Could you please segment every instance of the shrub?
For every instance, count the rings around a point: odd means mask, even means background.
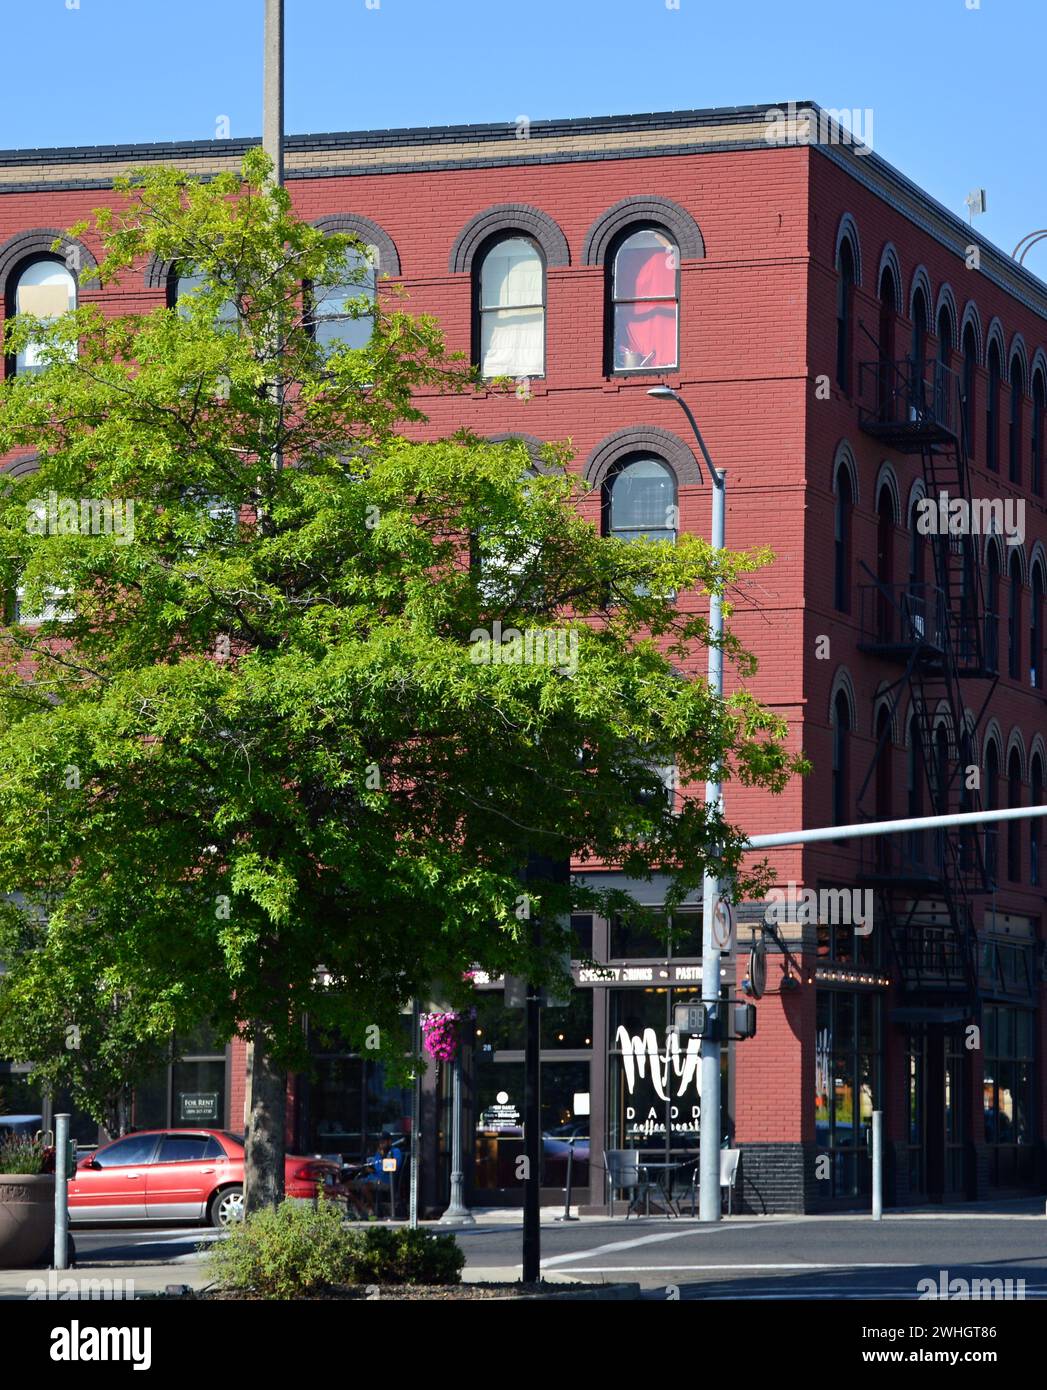
[[[322,1201],[315,1210],[311,1205],[286,1201],[274,1210],[267,1209],[230,1228],[226,1238],[207,1247],[210,1277],[228,1291],[251,1292],[273,1299],[294,1298],[338,1284],[458,1284],[465,1259],[453,1236],[406,1228],[370,1227],[361,1231],[346,1227],[337,1204]]]
[[[0,1173],[9,1174],[34,1175],[43,1173],[47,1165],[47,1149],[39,1140],[23,1136],[11,1135],[0,1144]]]
[[[334,1203],[320,1202],[315,1209],[309,1204],[285,1202],[275,1209],[266,1209],[231,1227],[227,1237],[208,1248],[210,1275],[226,1289],[257,1293],[268,1298],[292,1298],[333,1285],[353,1282],[357,1241],[353,1232],[344,1226],[341,1212]]]
[[[459,1284],[465,1257],[452,1235],[432,1233],[423,1229],[370,1227],[358,1233],[360,1247],[356,1256],[355,1279],[357,1283],[395,1284]]]

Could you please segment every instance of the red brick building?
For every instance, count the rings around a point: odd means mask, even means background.
[[[733,628],[760,661],[752,689],[784,717],[815,771],[776,799],[727,783],[728,816],[752,833],[1043,800],[1045,741],[1043,597],[1047,574],[1044,484],[1047,287],[867,149],[830,124],[818,139],[776,110],[741,108],[586,120],[290,137],[286,180],[298,213],[324,227],[356,232],[410,309],[438,316],[450,346],[521,380],[516,395],[424,400],[433,435],[466,425],[482,436],[572,440],[593,523],[613,530],[709,531],[709,504],[683,414],[645,394],[655,383],[674,386],[689,402],[728,485],[727,545],[736,550],[770,544],[776,558],[737,594]],[[737,1197],[751,1211],[797,1211],[867,1200],[869,1114],[884,1109],[890,1201],[978,1195],[1042,1185],[1045,1100],[1042,915],[1044,868],[1038,820],[1007,834],[924,836],[777,851],[770,856],[791,903],[741,907],[738,955],[724,959],[725,987],[740,989],[749,936],[774,928],[756,1039],[730,1046],[721,1131],[742,1154]],[[601,921],[576,920],[581,941],[615,978],[593,982],[581,968],[571,1008],[546,1012],[543,1063],[548,1199],[559,1198],[569,1138],[575,1137],[575,1200],[605,1202],[604,1149],[695,1151],[698,1087],[685,1059],[662,1055],[673,1001],[692,997],[700,976],[698,905],[681,955]],[[49,248],[54,237],[98,205],[116,173],[159,160],[203,174],[237,166],[247,141],[0,153],[0,300],[6,313],[75,289]],[[469,1181],[474,1204],[516,1201],[523,1026],[495,986],[483,987],[468,1071]],[[299,1149],[361,1154],[380,1131],[402,1125],[405,1103],[364,1060],[331,1053],[295,1085],[293,1141]],[[242,1124],[242,1053],[201,1041],[140,1099],[138,1123],[183,1123],[178,1096],[213,1095],[216,1122]],[[446,1084],[430,1074],[423,1116],[427,1206],[446,1201]],[[975,517],[996,517],[998,534],[924,535],[919,502],[946,491]],[[171,268],[150,264],[103,297],[114,312],[172,302]],[[871,893],[872,916],[842,921],[842,889]],[[828,911],[805,911],[803,889],[835,891]]]

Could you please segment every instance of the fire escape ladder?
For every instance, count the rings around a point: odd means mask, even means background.
[[[909,787],[925,814],[940,815],[981,809],[980,791],[967,772],[985,702],[972,726],[965,713],[964,682],[993,676],[985,650],[996,638],[987,630],[977,550],[969,519],[972,513],[964,403],[955,374],[941,363],[886,362],[880,359],[859,369],[861,428],[897,451],[920,456],[927,499],[935,505],[937,525],[930,527],[935,586],[898,586],[896,591],[877,580],[863,592],[862,649],[903,666],[903,673],[890,688],[890,714],[893,727],[906,689],[919,752],[911,768],[919,787]],[[863,852],[863,876],[875,883],[878,904],[905,991],[924,1003],[961,1003],[978,1010],[978,947],[972,899],[988,887],[981,834],[967,829],[940,829],[911,833],[902,842],[866,841],[882,847]],[[889,755],[888,739],[881,737],[859,795],[859,804],[876,777],[879,760]]]

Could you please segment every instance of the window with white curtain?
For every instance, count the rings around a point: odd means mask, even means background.
[[[75,278],[62,262],[51,258],[42,258],[31,262],[21,271],[16,283],[13,298],[13,306],[15,314],[27,314],[46,321],[52,321],[77,307],[77,292]],[[31,341],[16,355],[15,368],[16,373],[39,370],[44,366],[39,345]],[[75,358],[75,347],[70,347],[69,355]]]
[[[359,301],[365,300],[373,304],[376,295],[377,255],[375,248],[368,247],[366,252],[351,248],[346,251],[346,272],[337,283],[312,286],[309,320],[316,343],[326,351],[344,348],[357,349],[365,347],[370,340],[374,324],[373,314],[366,312]]]
[[[540,251],[534,243],[522,237],[509,237],[495,243],[484,255],[479,274],[479,361],[484,376],[540,376],[544,374],[544,334],[545,330],[544,265]]]

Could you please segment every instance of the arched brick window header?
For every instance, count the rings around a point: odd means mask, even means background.
[[[10,277],[27,261],[38,258],[55,257],[64,260],[64,253],[51,250],[56,239],[66,248],[73,247],[79,250],[79,264],[71,264],[68,268],[75,278],[84,270],[90,271],[97,268],[97,260],[83,242],[56,229],[36,228],[16,235],[0,247],[0,302],[7,303]]]
[[[366,245],[375,247],[378,253],[378,269],[381,274],[398,277],[401,273],[401,264],[397,249],[390,235],[378,224],[363,216],[352,214],[331,214],[315,220],[312,224],[316,229],[329,233],[351,234]]]
[[[478,251],[490,237],[500,234],[506,235],[521,234],[531,237],[541,247],[547,266],[566,266],[570,264],[570,254],[567,240],[558,224],[543,211],[533,206],[521,204],[504,204],[490,207],[474,216],[458,234],[449,258],[449,269],[452,273],[471,272]]]
[[[602,265],[605,261],[608,249],[616,236],[628,228],[642,224],[658,224],[669,232],[679,249],[681,260],[703,259],[706,253],[704,239],[697,223],[689,211],[671,200],[658,197],[646,196],[622,199],[603,213],[592,224],[585,238],[582,260],[585,265]]]
[[[532,465],[536,472],[548,475],[557,471],[553,469],[541,458],[540,453],[544,442],[535,436],[519,432],[508,432],[487,437],[487,442],[494,444],[517,442],[522,443],[527,451]]]
[[[375,247],[378,253],[378,269],[381,274],[396,277],[401,275],[401,263],[395,243],[384,229],[368,218],[353,214],[331,214],[318,219],[311,224],[316,228],[327,233],[340,233],[353,235],[364,244]],[[150,259],[145,272],[144,281],[146,287],[154,290],[165,289],[178,262],[171,259],[161,259],[154,255]]]
[[[584,470],[584,478],[594,488],[599,487],[613,468],[626,457],[641,454],[655,457],[665,462],[675,473],[678,485],[700,484],[702,480],[698,465],[690,448],[677,436],[667,430],[652,426],[634,426],[620,430],[604,439],[591,453]]]
[[[39,470],[39,459],[36,453],[18,458],[4,466],[1,475],[14,478],[26,476]]]

